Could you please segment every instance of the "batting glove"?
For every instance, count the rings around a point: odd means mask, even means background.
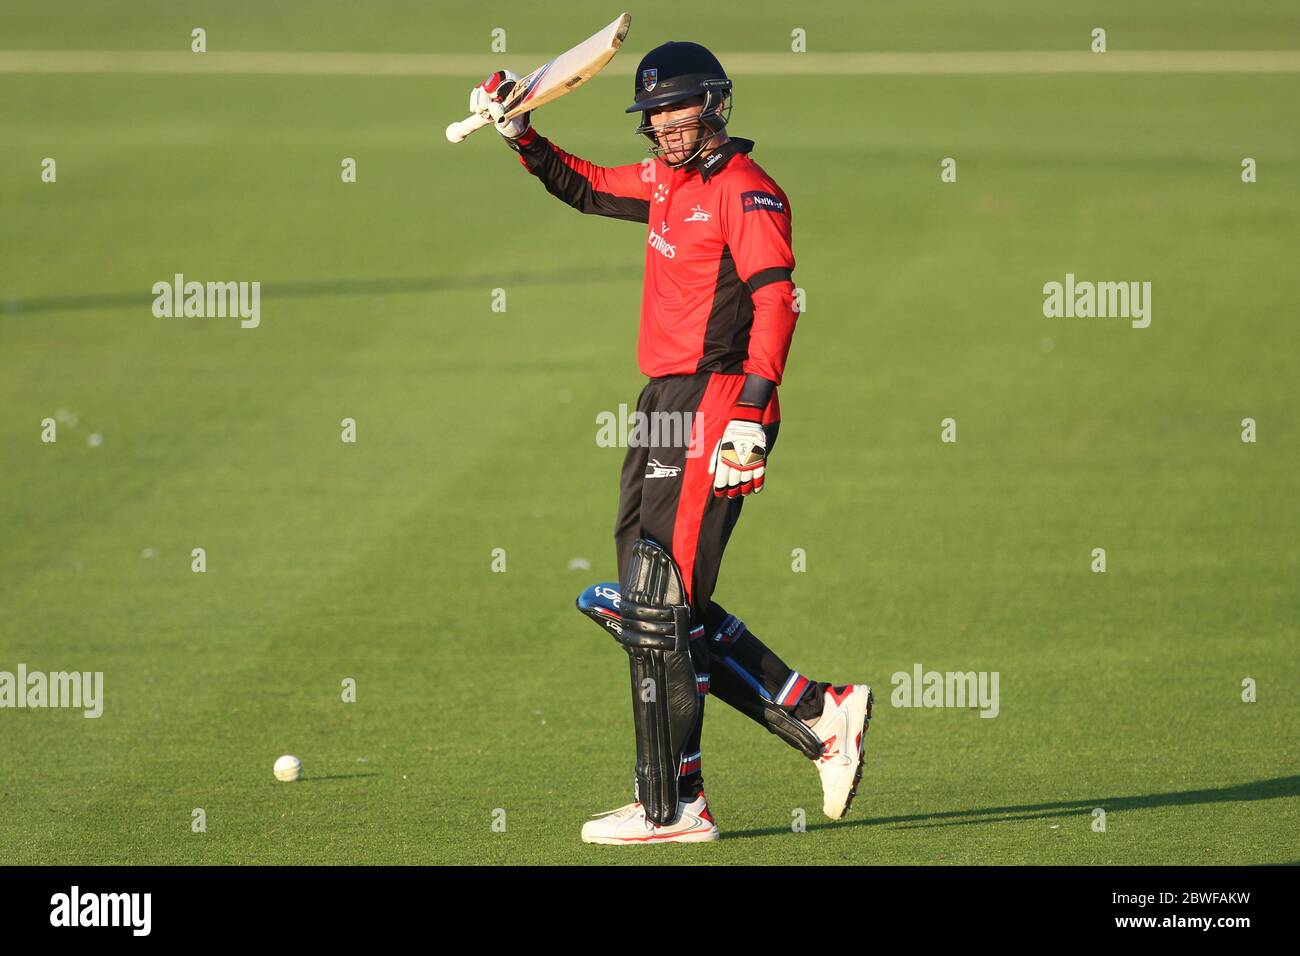
[[[766,446],[766,434],[760,423],[741,419],[733,419],[729,423],[715,449],[709,465],[709,473],[714,476],[713,496],[731,498],[760,492],[764,482]]]
[[[507,121],[504,118],[505,108],[503,104],[520,78],[510,70],[498,70],[471,91],[469,108],[471,113],[490,118],[494,121],[497,131],[505,138],[513,140],[524,134],[530,127],[530,113],[525,113]]]

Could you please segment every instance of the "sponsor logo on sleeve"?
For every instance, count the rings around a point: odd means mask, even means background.
[[[678,466],[666,465],[654,458],[650,458],[648,464],[646,473],[644,477],[648,479],[664,477],[674,478],[680,475],[682,469]]]
[[[741,194],[742,211],[746,213],[754,211],[766,211],[778,213],[786,212],[783,201],[775,195],[764,191],[746,191]]]

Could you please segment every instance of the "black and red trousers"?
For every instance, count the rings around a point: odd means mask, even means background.
[[[668,551],[680,569],[692,610],[693,653],[702,691],[707,692],[710,674],[725,667],[725,679],[743,683],[753,694],[786,708],[803,720],[818,716],[827,684],[815,682],[792,670],[736,617],[711,599],[718,581],[723,554],[744,506],[745,497],[715,497],[709,465],[745,383],[745,374],[710,371],[650,379],[642,390],[629,428],[628,447],[622,469],[615,539],[621,585],[624,580],[633,545],[638,538],[650,538]],[[682,753],[680,795],[688,800],[703,789],[699,743],[704,709],[701,699],[700,722]],[[779,431],[779,403],[774,393],[763,418],[769,459]]]

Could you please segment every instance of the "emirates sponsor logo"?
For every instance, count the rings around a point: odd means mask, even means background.
[[[659,233],[651,232],[648,237],[648,244],[666,258],[670,259],[675,258],[676,253],[676,249],[675,245],[670,243]],[[660,231],[667,231],[666,224],[661,223]]]

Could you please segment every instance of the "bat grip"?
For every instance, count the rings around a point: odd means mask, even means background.
[[[454,122],[447,127],[446,132],[447,139],[453,143],[460,143],[473,132],[485,126],[493,124],[493,120],[489,117],[474,114],[461,121]]]

